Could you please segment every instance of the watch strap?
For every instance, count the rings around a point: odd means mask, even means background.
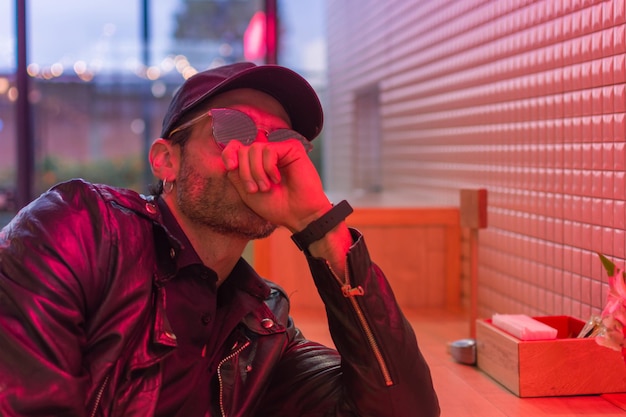
[[[306,251],[312,243],[322,238],[331,230],[335,227],[354,211],[353,209],[347,201],[344,200],[335,205],[327,212],[318,219],[310,223],[306,228],[299,232],[293,234],[291,237],[294,242],[301,251]]]

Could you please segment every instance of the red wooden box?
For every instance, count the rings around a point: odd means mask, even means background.
[[[480,369],[520,397],[560,396],[626,392],[626,366],[621,353],[599,345],[591,338],[580,339],[576,337],[584,325],[583,321],[567,316],[535,317],[535,319],[557,329],[557,339],[551,340],[523,341],[492,325],[490,319],[477,321],[476,331],[477,351],[477,364]]]

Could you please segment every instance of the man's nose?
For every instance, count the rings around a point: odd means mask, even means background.
[[[258,128],[260,129],[257,129],[257,134],[255,140],[255,142],[267,142],[268,140],[268,133],[266,130],[262,129]]]

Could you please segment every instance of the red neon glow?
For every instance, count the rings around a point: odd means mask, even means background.
[[[244,34],[244,56],[246,60],[252,61],[263,60],[267,51],[266,40],[266,17],[264,11],[258,11],[253,16]]]

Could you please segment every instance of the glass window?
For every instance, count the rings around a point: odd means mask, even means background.
[[[205,68],[248,59],[262,64],[264,55],[250,55],[250,36],[259,31],[258,17],[266,5],[264,0],[92,0],[25,0],[27,5],[29,96],[33,126],[34,154],[34,197],[57,182],[77,177],[146,192],[152,179],[147,162],[147,147],[160,133],[161,121],[172,95],[184,79]],[[290,67],[307,78],[319,92],[325,84],[325,68],[321,1],[295,2],[277,0],[279,32],[277,62]],[[15,19],[14,1],[0,2],[0,146],[0,211],[2,206],[2,188],[14,189],[16,180],[16,117],[14,113],[16,60]],[[319,139],[313,156],[319,160]],[[144,5],[148,13],[144,21]]]
[[[360,190],[366,192],[382,192],[381,131],[379,93],[379,89],[375,87],[364,91],[357,94],[355,101],[355,137],[358,138],[358,146],[354,146],[354,162],[355,172],[353,189]]]
[[[14,121],[16,117],[14,111],[14,104],[17,94],[15,86],[15,59],[16,55],[15,44],[15,19],[14,2],[10,1],[0,2],[0,226],[2,226],[13,213],[14,186],[16,177],[15,165],[16,153],[16,147]]]
[[[28,0],[29,58],[28,72],[32,79],[30,95],[32,108],[35,158],[34,193],[38,194],[57,182],[76,177],[145,191],[146,178],[143,174],[146,166],[144,152],[146,138],[144,134],[153,130],[152,115],[145,111],[158,110],[151,102],[160,100],[154,93],[165,95],[165,88],[152,87],[148,67],[143,61],[144,53],[141,34],[142,16],[141,1],[110,0],[85,2],[78,0]],[[154,77],[155,84],[161,77]]]
[[[278,63],[293,69],[309,81],[320,97],[324,108],[325,100],[325,92],[327,83],[326,76],[326,62],[325,11],[325,2],[321,0],[307,1],[277,0],[277,7],[279,18],[278,40],[279,48],[277,59]],[[324,132],[314,142],[314,149],[309,155],[321,174],[323,170],[323,144]]]

